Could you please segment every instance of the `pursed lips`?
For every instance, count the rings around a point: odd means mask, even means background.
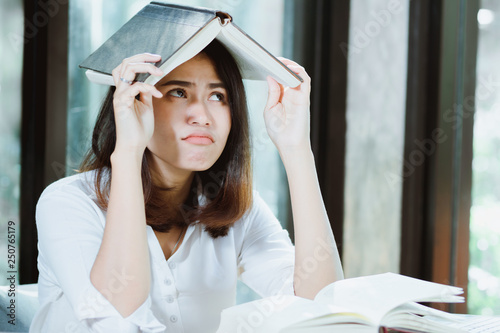
[[[188,142],[192,144],[203,145],[208,145],[213,143],[214,141],[213,137],[210,134],[206,133],[192,133],[182,139],[184,141]]]

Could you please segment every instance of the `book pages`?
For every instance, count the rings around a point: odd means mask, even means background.
[[[392,309],[404,303],[414,301],[463,302],[463,297],[457,296],[463,292],[461,288],[453,287],[417,279],[393,273],[386,273],[364,277],[353,278],[337,281],[327,286],[317,294],[315,300],[322,303],[345,307],[353,310],[367,317],[376,325],[380,325],[382,318]]]
[[[326,316],[328,323],[340,322],[345,321],[345,318],[356,318],[355,314],[348,314],[346,310],[339,307],[318,303],[307,299],[290,295],[279,295],[258,300],[238,305],[227,309],[222,312],[220,325],[217,333],[251,332],[254,333],[287,332],[286,328],[305,321],[312,320],[305,327],[305,332],[310,332],[310,326],[315,324],[316,320]],[[336,317],[331,313],[338,313]],[[363,322],[362,318],[359,322]]]

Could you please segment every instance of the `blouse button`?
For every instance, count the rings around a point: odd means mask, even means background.
[[[168,265],[170,269],[175,269],[176,267],[176,263],[172,262],[169,262]]]
[[[177,316],[173,315],[171,316],[170,317],[170,321],[174,323],[177,322],[178,319]]]
[[[173,282],[169,279],[167,277],[164,281],[164,283],[168,286],[170,286],[172,283]]]
[[[166,299],[167,302],[169,303],[173,303],[175,299],[174,298],[172,295],[168,295]]]

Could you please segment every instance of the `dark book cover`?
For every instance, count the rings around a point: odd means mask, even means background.
[[[204,8],[173,5],[156,2],[152,2],[146,6],[134,16],[92,54],[80,64],[80,67],[111,75],[112,70],[121,63],[123,59],[140,53],[150,53],[163,55],[161,61],[155,64],[159,66],[162,64],[205,25],[217,17],[217,11]],[[136,80],[142,82],[151,74],[145,73],[137,74]]]

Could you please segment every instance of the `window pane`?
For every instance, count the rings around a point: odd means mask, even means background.
[[[365,0],[352,0],[350,10],[347,113],[345,203],[343,246],[345,275],[349,277],[379,273],[388,271],[399,272],[401,200],[403,179],[402,175],[405,116],[409,1]]]
[[[96,49],[132,16],[145,5],[151,1],[144,0],[123,0],[119,1],[85,0],[77,0],[69,2],[69,38],[68,71],[69,75],[68,104],[67,158],[66,162],[68,175],[73,174],[78,167],[85,152],[89,149],[91,141],[91,134],[100,105],[109,87],[90,83],[85,76],[85,71],[77,66]]]
[[[67,174],[74,173],[90,144],[91,133],[100,104],[107,88],[88,82],[82,69],[78,68],[78,64],[139,10],[150,1],[120,0],[109,1],[97,0],[76,0],[70,2],[69,99],[67,163]],[[267,84],[263,82],[247,81],[246,86],[251,122],[255,187],[284,225],[287,221],[288,203],[288,191],[282,165],[277,152],[267,135],[262,114],[267,95]],[[180,4],[216,8],[226,11],[232,15],[236,24],[275,55],[282,55],[282,39],[284,4],[283,0],[274,1],[260,0],[249,1],[233,0],[181,0],[169,2]],[[247,301],[257,296],[240,284],[238,294],[238,302]],[[255,24],[257,17],[259,24]]]
[[[20,129],[21,107],[21,85],[23,50],[24,41],[23,34],[24,13],[21,0],[9,0],[0,2],[0,65],[1,69],[0,82],[0,120],[0,157],[0,205],[0,285],[8,284],[6,277],[7,271],[17,271],[18,260],[11,266],[12,262],[8,261],[7,239],[14,239],[11,235],[15,234],[16,244],[8,244],[16,247],[16,259],[19,258],[18,244],[20,227],[19,218],[20,165]],[[15,233],[12,233],[13,229],[8,230],[8,221],[13,221]]]
[[[500,65],[498,61],[500,54],[500,2],[493,0],[482,0],[480,10],[477,17],[479,25],[478,46],[476,74],[476,111],[474,120],[473,153],[473,177],[472,200],[470,228],[470,254],[468,304],[468,312],[475,314],[500,314],[500,179],[500,136],[498,128],[500,121],[500,92],[498,88],[500,77]]]

